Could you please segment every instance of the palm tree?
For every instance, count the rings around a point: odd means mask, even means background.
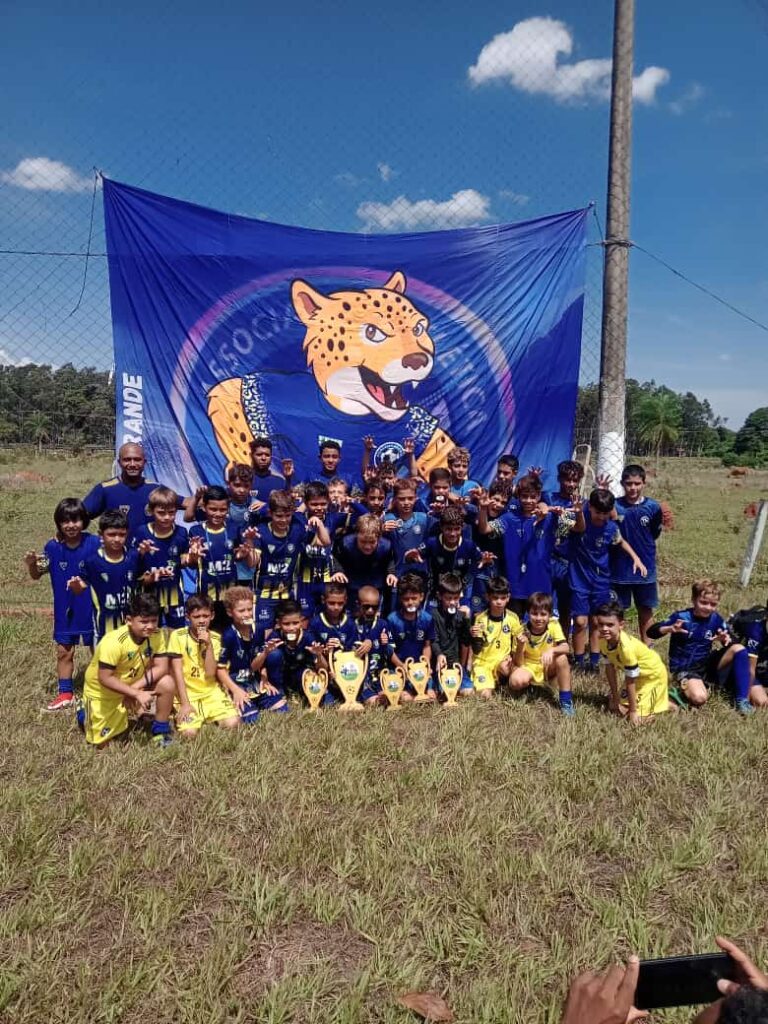
[[[50,439],[50,422],[46,414],[38,411],[33,413],[27,421],[26,426],[27,430],[38,447],[38,454],[42,453],[43,444]]]
[[[641,440],[653,446],[655,450],[657,469],[662,449],[674,443],[679,438],[681,419],[681,411],[678,397],[670,392],[662,392],[644,397],[637,408],[636,417],[637,433]]]

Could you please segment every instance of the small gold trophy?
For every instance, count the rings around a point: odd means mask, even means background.
[[[405,670],[407,679],[413,687],[416,692],[414,702],[418,703],[433,700],[427,693],[427,688],[430,678],[430,667],[424,659],[416,660],[412,658],[407,658],[405,664]]]
[[[438,680],[442,691],[446,699],[446,707],[457,707],[457,698],[463,677],[460,663],[455,663],[451,666],[446,665],[438,670]]]
[[[362,710],[362,705],[357,702],[357,697],[368,668],[368,659],[367,655],[361,658],[353,652],[347,652],[336,649],[330,652],[330,662],[333,678],[344,698],[344,702],[341,706],[341,710]]]
[[[396,710],[400,708],[399,701],[405,685],[405,674],[402,668],[398,666],[395,669],[391,670],[385,668],[381,669],[379,677],[382,691],[388,702],[388,706],[387,710]]]
[[[328,688],[328,675],[326,670],[322,668],[316,671],[312,669],[305,669],[302,676],[302,688],[305,696],[310,706],[310,711],[316,712],[319,710],[320,704]]]

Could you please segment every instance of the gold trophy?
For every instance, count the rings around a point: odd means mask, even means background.
[[[405,674],[402,668],[398,666],[395,669],[391,670],[385,668],[381,669],[379,678],[382,691],[388,702],[388,706],[387,710],[396,710],[400,708],[399,701],[405,685]]]
[[[412,658],[407,658],[405,664],[405,671],[407,679],[417,693],[413,701],[417,703],[431,701],[432,697],[427,692],[427,688],[430,678],[430,669],[428,663],[423,659],[416,660]]]
[[[310,711],[315,712],[319,710],[320,704],[328,688],[328,675],[326,670],[322,668],[316,671],[312,669],[305,669],[302,676],[302,688],[305,696],[310,706]]]
[[[347,652],[339,649],[335,649],[330,652],[330,665],[333,678],[344,698],[344,702],[341,706],[341,710],[362,710],[362,705],[357,702],[357,698],[368,667],[368,659],[367,655],[360,657],[353,652]]]
[[[451,666],[446,665],[438,670],[438,680],[442,691],[446,699],[446,707],[457,707],[457,699],[463,676],[462,672],[462,668],[459,663],[455,663]]]

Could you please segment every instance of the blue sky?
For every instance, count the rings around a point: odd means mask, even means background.
[[[88,234],[92,166],[128,183],[226,210],[294,224],[340,230],[406,230],[526,219],[596,201],[604,223],[608,111],[603,63],[610,56],[612,2],[519,3],[391,0],[377,8],[350,2],[280,5],[234,3],[159,5],[140,0],[122,13],[91,3],[31,3],[5,12],[5,44],[0,76],[4,113],[0,152],[0,232],[1,248],[83,252]],[[768,267],[765,255],[768,136],[764,106],[768,10],[761,0],[645,2],[638,4],[632,238],[764,322],[768,322]],[[734,426],[768,398],[767,333],[740,320],[635,251],[631,258],[629,374],[700,394]],[[92,259],[82,298],[83,262],[76,257],[0,256],[0,360],[109,365],[111,340],[104,259]],[[585,329],[585,370],[597,367],[598,326],[593,305]],[[590,294],[600,280],[599,249],[591,250]],[[104,240],[98,203],[93,248],[103,252]]]

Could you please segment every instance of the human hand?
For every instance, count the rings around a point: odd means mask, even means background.
[[[571,984],[565,1006],[561,1024],[629,1024],[646,1018],[647,1014],[638,1010],[632,1005],[639,973],[639,959],[632,955],[626,966],[615,965],[602,972],[585,972],[577,976]]]
[[[275,635],[267,639],[264,646],[264,651],[268,654],[282,646],[284,642],[279,636]]]
[[[729,633],[726,628],[720,628],[716,633],[716,638],[724,648],[730,645],[732,641],[732,639]]]
[[[279,694],[279,689],[267,681],[262,681],[260,685],[260,693],[274,696]]]
[[[736,991],[743,985],[748,985],[761,991],[768,991],[768,975],[759,969],[735,943],[721,936],[717,936],[715,941],[721,949],[729,955],[735,965],[736,980],[719,979],[717,986],[721,993],[728,995]]]
[[[391,520],[385,520],[382,527],[384,532],[393,532],[402,526],[402,519],[393,519]]]
[[[342,572],[337,572],[331,576],[331,582],[340,583],[348,583],[348,579],[346,575]]]
[[[488,492],[482,489],[481,489],[477,497],[476,502],[478,508],[484,509],[488,509],[490,505],[490,498]]]
[[[391,573],[386,576],[386,585],[392,588],[396,588],[398,581],[396,574]]]
[[[688,635],[688,631],[683,620],[678,619],[673,622],[669,628],[669,634],[675,634]]]
[[[290,479],[293,477],[295,468],[293,458],[282,458],[281,463],[282,474],[286,479]]]
[[[447,659],[445,655],[441,653],[436,660],[436,667],[438,671],[444,670],[447,666]]]
[[[481,553],[480,564],[481,567],[492,564],[498,558],[494,553],[487,551]]]
[[[154,692],[143,688],[131,687],[132,693],[128,699],[135,707],[139,713],[146,713],[150,708],[155,697]]]
[[[201,649],[206,649],[210,641],[210,633],[207,626],[200,626],[197,630],[197,634],[196,638]]]
[[[628,719],[631,724],[636,726],[641,724],[641,717],[637,711],[630,711],[628,715]]]
[[[329,650],[341,649],[342,645],[340,640],[336,637],[330,637],[326,644],[326,649]]]
[[[406,437],[403,442],[404,453],[407,455],[412,455],[415,450],[415,442],[414,438],[410,437]]]
[[[87,585],[83,579],[77,575],[68,580],[66,586],[73,594],[77,595],[84,592],[87,588]]]
[[[374,437],[371,435],[367,435],[363,437],[363,441],[364,447],[366,451],[371,452],[375,449],[376,445]]]
[[[168,566],[161,566],[153,570],[156,581],[157,581],[174,577],[174,571],[172,567]]]
[[[151,553],[155,553],[158,549],[156,545],[154,545],[151,539],[147,538],[140,542],[137,546],[138,553],[143,556]]]
[[[648,575],[648,571],[644,563],[637,558],[633,559],[633,573],[639,573],[642,577],[646,577]]]
[[[255,540],[260,538],[260,534],[257,528],[251,525],[245,528],[242,532],[242,536],[245,541],[253,542]]]
[[[608,706],[610,712],[616,715],[621,715],[620,704],[618,696],[613,696],[613,695],[609,697]]]
[[[241,713],[250,702],[252,696],[245,690],[239,686],[235,685],[230,693],[231,698],[236,708]]]
[[[199,504],[202,500],[206,490],[206,487],[201,485],[202,486],[197,487],[194,494],[194,503]]]
[[[479,623],[474,623],[470,628],[470,635],[476,638],[481,638],[483,635],[483,626]]]
[[[599,489],[609,489],[612,482],[612,477],[606,473],[596,475],[595,480],[595,487]]]
[[[541,664],[544,669],[549,669],[553,665],[554,659],[554,654],[552,650],[547,650],[542,653]]]
[[[527,470],[527,474],[536,478],[541,479],[544,473],[544,468],[540,466],[529,466]]]
[[[187,701],[180,704],[176,712],[176,720],[177,724],[191,721],[194,715],[194,710],[189,702]]]
[[[406,551],[404,555],[405,561],[410,562],[415,562],[422,563],[423,559],[420,552],[417,548],[413,548]]]
[[[249,507],[249,511],[253,512],[257,512],[263,510],[266,506],[266,502],[256,499],[252,501]]]
[[[29,569],[33,569],[37,567],[38,557],[37,553],[33,550],[27,552],[24,556],[24,562]]]
[[[307,521],[307,527],[312,529],[315,531],[323,527],[322,520],[317,516],[311,516]]]

